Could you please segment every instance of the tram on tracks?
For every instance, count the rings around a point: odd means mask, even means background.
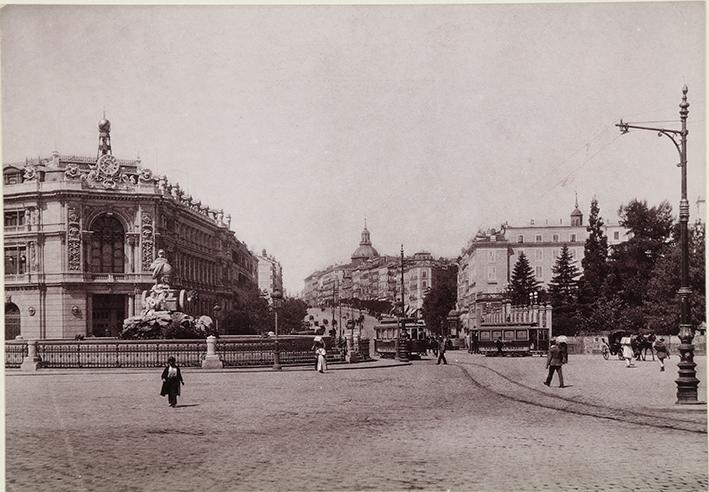
[[[507,356],[522,356],[537,355],[547,352],[549,343],[548,328],[541,328],[537,326],[521,325],[510,325],[502,327],[489,327],[482,326],[477,332],[477,343],[479,353],[488,356],[504,355]]]
[[[375,350],[378,355],[383,358],[396,358],[398,345],[397,341],[406,341],[409,348],[409,355],[413,357],[419,357],[426,354],[428,347],[428,338],[431,334],[422,320],[417,320],[413,318],[405,318],[401,319],[384,319],[374,326],[375,338]]]

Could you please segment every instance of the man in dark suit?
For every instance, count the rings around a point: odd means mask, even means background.
[[[444,338],[439,336],[438,345],[438,354],[437,365],[441,363],[443,360],[443,364],[447,365],[447,361],[445,357],[445,353],[447,349],[446,345],[448,341],[447,337]]]
[[[547,378],[544,382],[545,386],[550,386],[554,371],[558,372],[560,387],[564,387],[562,368],[563,362],[563,355],[555,340],[551,340],[547,358],[546,366],[548,369],[548,374]]]

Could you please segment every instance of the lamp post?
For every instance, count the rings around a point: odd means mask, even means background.
[[[272,302],[274,313],[274,331],[275,335],[274,346],[274,357],[273,370],[281,370],[280,359],[279,345],[278,336],[278,310],[281,306],[283,296],[280,290],[276,289],[271,293]]]
[[[352,360],[352,355],[354,340],[354,333],[355,321],[351,318],[345,323],[350,330],[350,338],[346,340],[346,344],[348,357]]]
[[[689,285],[689,258],[688,237],[689,203],[687,197],[687,139],[688,131],[686,126],[689,104],[686,96],[688,89],[686,85],[681,89],[683,94],[679,112],[681,121],[681,130],[638,126],[620,121],[616,126],[621,129],[621,134],[626,134],[631,129],[647,130],[657,132],[658,137],[665,136],[671,140],[679,153],[680,161],[677,165],[681,168],[681,193],[679,219],[680,223],[681,268],[680,287],[678,291],[680,314],[679,336],[681,343],[679,347],[681,361],[678,363],[677,396],[676,404],[698,404],[697,388],[699,381],[696,377],[693,340],[694,331],[690,320],[690,301],[691,289]]]

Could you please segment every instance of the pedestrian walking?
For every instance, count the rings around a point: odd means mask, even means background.
[[[621,339],[622,354],[623,358],[626,362],[626,368],[635,367],[632,361],[634,355],[634,351],[632,345],[631,336],[623,337]]]
[[[310,349],[314,351],[315,357],[315,370],[319,372],[323,372],[322,367],[326,365],[325,357],[326,353],[325,349],[324,342],[321,336],[316,336],[313,341],[313,345]],[[321,365],[320,356],[322,350],[322,357],[325,362]]]
[[[323,345],[316,350],[317,358],[317,371],[323,373],[327,370],[326,351]]]
[[[437,365],[441,363],[443,360],[443,364],[447,365],[447,361],[445,357],[445,351],[446,353],[448,339],[447,338],[439,337],[438,342],[438,354]]]
[[[171,356],[168,359],[168,363],[162,373],[162,386],[160,394],[162,396],[168,396],[169,406],[175,408],[177,403],[177,398],[180,394],[180,387],[185,384],[181,374],[180,368],[177,366],[175,357]]]
[[[665,358],[669,358],[669,350],[667,346],[664,342],[664,338],[661,338],[654,343],[654,349],[660,364],[660,371],[663,372],[665,371],[664,360]]]
[[[503,344],[504,346],[502,339],[499,337],[498,337],[495,342],[495,343],[497,350],[497,355],[500,356],[504,356],[503,349]]]
[[[565,387],[564,383],[562,370],[563,360],[563,355],[555,340],[551,340],[547,358],[546,367],[548,370],[548,374],[544,383],[546,386],[550,386],[553,376],[555,370],[558,373],[560,388]]]
[[[431,337],[431,349],[433,353],[434,356],[438,356],[439,343],[438,342],[435,337]]]

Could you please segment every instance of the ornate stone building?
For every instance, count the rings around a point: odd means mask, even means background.
[[[4,217],[6,338],[67,338],[79,335],[114,336],[120,332],[123,319],[141,311],[141,293],[152,285],[150,266],[158,249],[164,249],[175,270],[173,281],[175,288],[197,291],[198,295],[189,313],[214,315],[229,310],[240,290],[256,287],[257,259],[230,229],[230,216],[210,208],[182,191],[179,186],[143,167],[140,160],[123,160],[113,156],[110,139],[110,122],[104,119],[99,124],[99,146],[96,158],[61,155],[56,151],[49,157],[4,165]]]

